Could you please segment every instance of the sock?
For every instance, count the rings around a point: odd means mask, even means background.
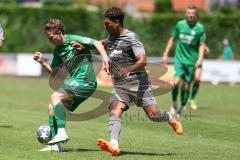
[[[164,110],[162,109],[160,109],[160,113],[161,117],[160,119],[162,119],[159,121],[163,121],[167,122],[172,120],[173,118],[173,116]]]
[[[113,139],[118,142],[119,141],[119,137],[121,129],[121,119],[119,117],[115,116],[111,116],[109,120],[109,129],[110,137],[111,141]]]
[[[61,135],[67,135],[66,132],[65,128],[58,128],[58,134]]]
[[[58,128],[65,128],[66,120],[66,113],[64,105],[62,103],[58,103],[58,104],[54,106],[54,110],[56,122]]]
[[[174,86],[172,92],[172,101],[175,102],[177,101],[178,93],[178,89],[179,91],[178,87]]]
[[[57,133],[57,129],[56,120],[54,115],[49,115],[49,124],[50,128],[51,138],[54,138]]]
[[[194,82],[192,86],[191,100],[195,99],[195,97],[198,91],[200,83],[199,85],[199,82]]]
[[[111,139],[111,141],[110,142],[114,144],[117,148],[119,148],[118,141],[115,139]]]
[[[189,96],[189,90],[185,90],[183,86],[181,88],[181,104],[183,108],[186,104],[188,100]]]

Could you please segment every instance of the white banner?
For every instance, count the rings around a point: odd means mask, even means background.
[[[41,65],[35,61],[33,59],[33,55],[31,54],[18,54],[17,57],[17,73],[16,71],[17,76],[41,76],[42,72]]]
[[[202,75],[201,80],[203,81],[210,82],[214,84],[217,84],[221,82],[226,82],[232,84],[239,83],[240,81],[240,61],[227,61],[209,60],[204,60],[203,64]]]

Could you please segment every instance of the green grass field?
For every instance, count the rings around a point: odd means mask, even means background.
[[[134,107],[129,110],[127,116],[123,115],[123,124],[120,145],[122,151],[122,155],[118,157],[114,157],[107,153],[99,150],[96,145],[97,138],[108,138],[107,124],[109,116],[105,115],[92,120],[79,122],[67,122],[67,133],[71,139],[68,143],[63,145],[65,152],[61,153],[41,153],[37,151],[43,147],[37,140],[36,135],[36,131],[39,126],[46,123],[48,119],[47,110],[47,106],[49,102],[49,96],[52,92],[48,86],[48,78],[28,78],[0,77],[0,101],[0,160],[54,160],[58,159],[67,160],[81,160],[85,159],[100,160],[108,159],[149,160],[229,160],[240,160],[240,129],[239,125],[240,119],[240,99],[239,97],[240,85],[233,86],[223,85],[215,86],[208,84],[202,84],[198,97],[199,110],[193,112],[192,121],[184,119],[183,120],[185,134],[181,136],[176,135],[166,123],[154,123],[147,120],[143,112],[140,108]],[[101,101],[94,99],[90,99],[79,107],[77,112],[83,112],[98,105]],[[170,93],[157,98],[159,106],[168,109],[171,104],[171,100]],[[110,88],[99,87],[98,89],[110,91]]]

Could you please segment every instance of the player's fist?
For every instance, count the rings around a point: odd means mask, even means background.
[[[44,63],[42,62],[44,61],[42,57],[42,53],[40,52],[35,52],[33,59],[38,62],[40,63]]]
[[[162,58],[162,62],[165,66],[166,65],[168,60],[168,56],[163,56]]]
[[[70,44],[71,46],[75,48],[79,53],[81,51],[86,48],[81,44],[75,41],[71,41]]]

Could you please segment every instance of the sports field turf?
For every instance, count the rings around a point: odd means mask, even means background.
[[[28,78],[0,77],[0,160],[54,160],[58,159],[67,160],[81,160],[85,159],[100,160],[110,159],[139,160],[197,160],[240,160],[240,98],[240,85],[231,86],[222,84],[223,85],[215,86],[208,84],[202,84],[198,97],[199,110],[193,112],[192,122],[183,118],[184,131],[184,135],[180,136],[176,135],[167,123],[154,123],[147,120],[142,110],[136,107],[131,108],[128,112],[128,114],[123,116],[123,121],[120,145],[122,151],[122,155],[118,157],[114,157],[107,153],[99,150],[96,145],[97,138],[104,138],[108,139],[108,133],[107,128],[108,118],[107,114],[98,118],[92,120],[79,122],[67,122],[67,132],[70,138],[69,143],[64,144],[65,152],[61,153],[41,153],[36,150],[45,147],[37,141],[36,134],[37,127],[48,122],[47,107],[49,101],[49,96],[52,92],[48,85],[48,78]],[[84,112],[98,105],[102,101],[94,99],[90,99],[79,107],[77,112]],[[171,103],[170,93],[163,96],[157,97],[158,103],[163,108],[168,109]],[[102,87],[98,87],[98,90],[105,90],[109,92],[111,88]]]

